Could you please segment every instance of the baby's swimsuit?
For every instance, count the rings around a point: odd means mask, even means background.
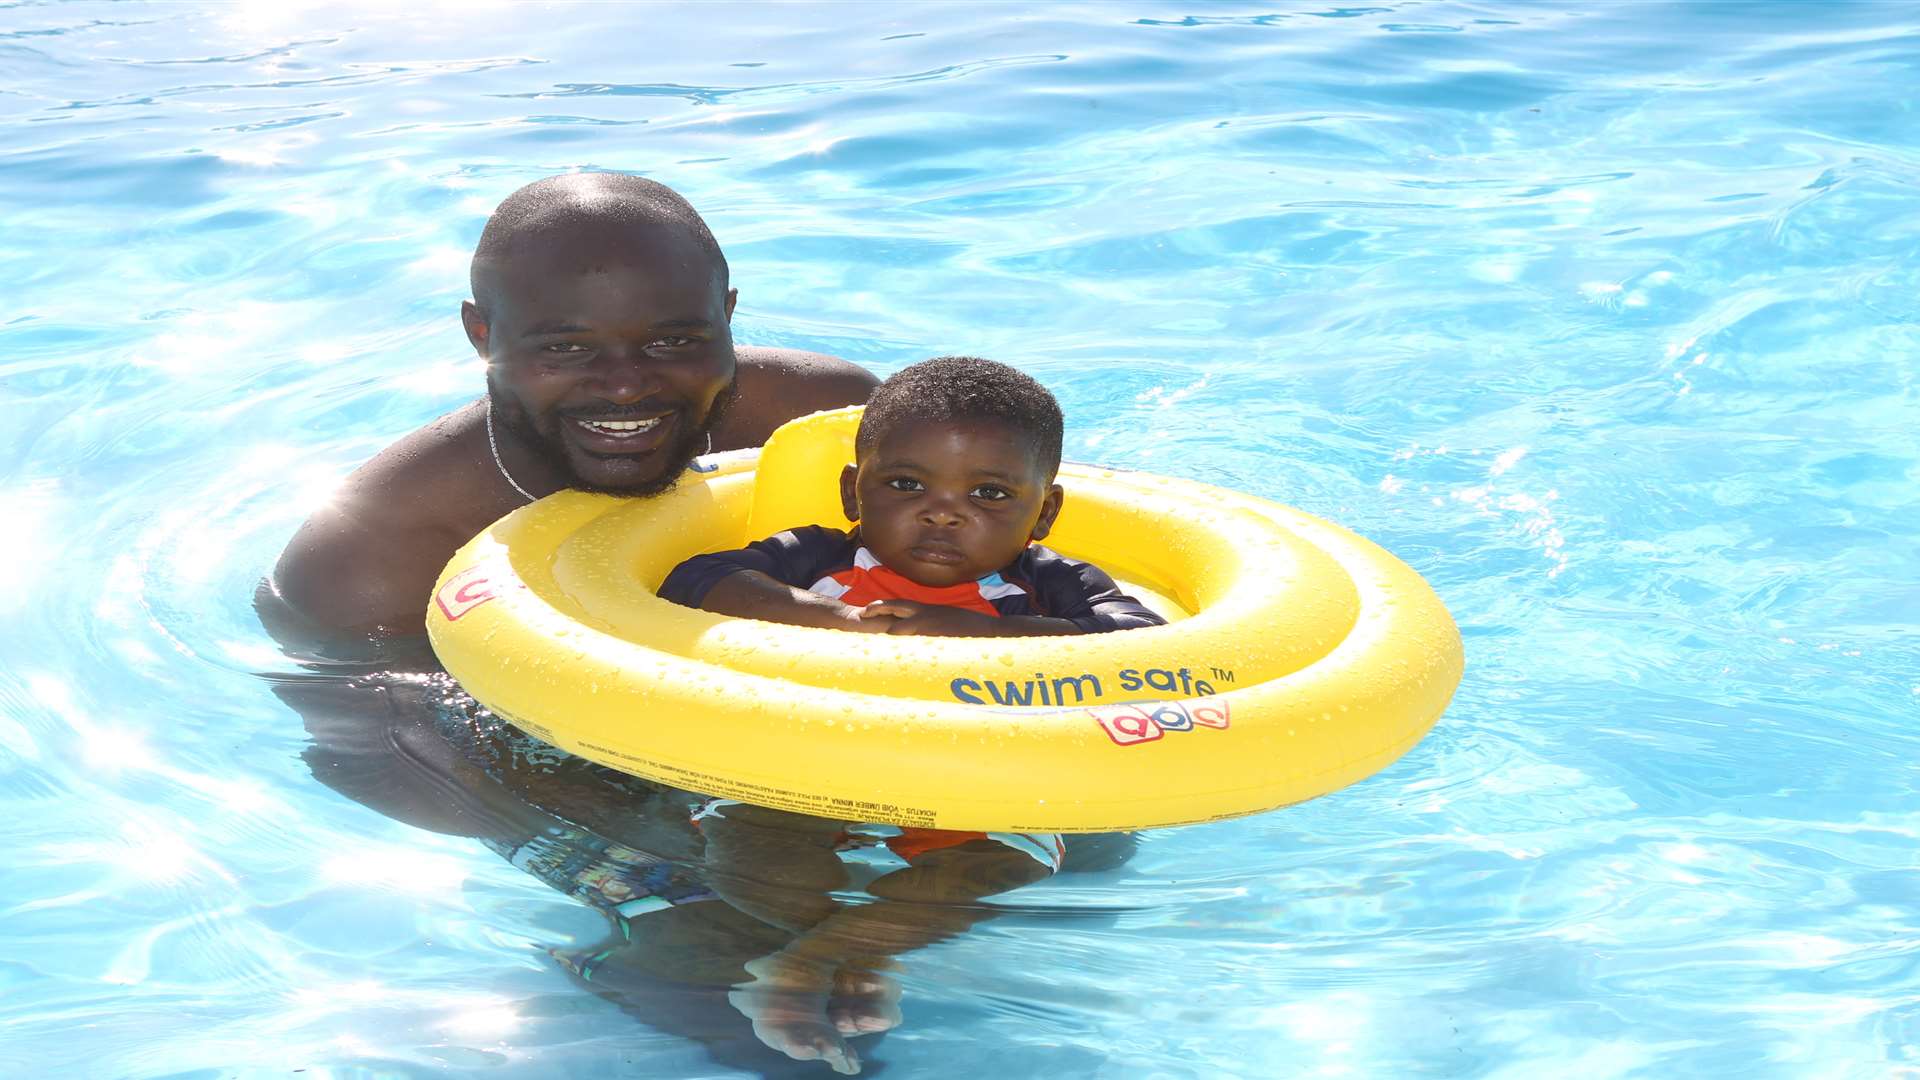
[[[859,533],[811,526],[783,532],[740,549],[693,557],[672,570],[658,592],[662,598],[697,608],[717,582],[743,570],[756,570],[788,585],[833,598],[855,607],[883,599],[900,599],[970,610],[993,616],[1031,615],[1067,619],[1086,632],[1100,632],[1163,624],[1164,620],[1127,595],[1099,568],[1032,543],[1009,565],[976,581],[941,587],[922,586],[880,563],[860,542]],[[980,839],[995,840],[1057,871],[1063,847],[1058,834],[962,832],[868,824],[851,826],[843,835],[843,847],[867,847],[879,843],[902,859]],[[695,813],[695,818],[717,815],[730,801],[712,800]]]
[[[1124,593],[1107,574],[1094,565],[1067,557],[1032,543],[1011,564],[974,582],[939,588],[919,585],[879,563],[861,543],[857,528],[851,533],[815,525],[783,532],[740,549],[697,556],[678,565],[663,582],[658,595],[683,606],[699,607],[712,587],[726,577],[744,570],[756,570],[788,585],[837,598],[856,607],[877,599],[904,599],[964,608],[998,616],[1041,616],[1070,620],[1083,632],[1101,632],[1164,624],[1164,620]]]

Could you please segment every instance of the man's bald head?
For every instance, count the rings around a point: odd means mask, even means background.
[[[491,312],[501,269],[516,263],[551,259],[558,249],[603,245],[611,236],[663,231],[689,242],[711,261],[717,288],[723,294],[729,286],[727,262],[705,221],[682,196],[657,181],[621,173],[577,173],[546,178],[522,187],[507,197],[490,217],[477,244],[470,268],[470,283],[476,304],[483,314]]]

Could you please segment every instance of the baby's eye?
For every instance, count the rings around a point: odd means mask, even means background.
[[[923,490],[923,486],[918,480],[904,477],[895,477],[885,481],[886,486],[898,491],[909,492],[915,492]]]
[[[972,497],[990,501],[998,501],[1011,498],[1011,493],[1002,488],[991,485],[982,485],[973,489],[970,493]]]

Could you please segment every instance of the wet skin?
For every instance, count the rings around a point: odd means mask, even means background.
[[[711,431],[715,451],[760,445],[782,422],[811,412],[864,402],[877,379],[843,360],[795,351],[733,346],[726,326],[736,298],[716,284],[711,266],[670,243],[649,248],[686,274],[634,262],[631,244],[610,243],[530,253],[527,270],[500,274],[485,315],[470,301],[461,314],[475,349],[488,363],[499,455],[517,483],[535,497],[586,484],[641,494],[669,484]],[[357,470],[304,524],[283,553],[269,581],[280,636],[333,641],[421,634],[432,585],[457,548],[526,500],[495,467],[485,428],[485,398],[406,435]],[[659,416],[652,430],[612,433],[591,427],[594,420],[632,423]]]

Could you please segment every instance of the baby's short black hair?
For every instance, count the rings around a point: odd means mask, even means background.
[[[872,453],[884,436],[905,423],[938,423],[958,421],[985,421],[1002,425],[1020,437],[1050,482],[1061,461],[1064,423],[1062,413],[1053,395],[1031,377],[1007,365],[975,357],[945,356],[914,364],[890,376],[874,390],[868,402],[856,436],[856,454],[863,458]]]

